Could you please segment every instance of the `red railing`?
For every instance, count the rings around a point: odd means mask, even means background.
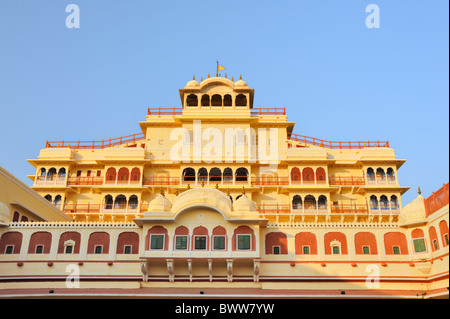
[[[359,177],[347,176],[343,177],[339,176],[337,177],[329,177],[329,184],[332,185],[336,185],[340,186],[347,185],[365,185],[365,181],[364,177]]]
[[[68,186],[77,185],[102,185],[103,183],[103,177],[70,177],[68,180],[67,184]]]
[[[286,109],[284,108],[254,108],[252,109],[251,110],[251,114],[254,115],[286,115]]]
[[[352,141],[354,142],[348,141],[327,141],[319,139],[306,136],[299,135],[291,133],[288,133],[288,139],[292,141],[301,142],[305,144],[316,146],[324,148],[337,149],[361,149],[367,147],[389,147],[389,141]]]
[[[65,204],[63,208],[63,212],[68,213],[100,213],[101,204]]]
[[[340,204],[342,205],[335,205],[331,206],[331,213],[334,214],[367,214],[368,210],[367,205],[355,205],[357,204],[351,205],[346,205]]]
[[[449,183],[443,185],[438,191],[432,193],[432,195],[425,199],[425,205],[427,217],[428,216],[432,214],[444,206],[449,204]]]
[[[290,207],[289,205],[281,204],[265,204],[257,206],[257,209],[260,214],[277,214],[282,213],[286,214],[290,213]]]
[[[251,181],[252,185],[257,186],[269,186],[273,185],[276,186],[285,185],[289,185],[289,177],[252,177]]]
[[[180,183],[180,179],[177,177],[144,177],[143,181],[143,185],[145,186],[152,185],[179,185]]]
[[[143,133],[140,133],[107,140],[95,141],[46,141],[46,148],[60,148],[83,149],[101,149],[115,146],[135,142],[146,139]]]
[[[182,115],[183,111],[183,109],[181,108],[148,108],[148,115]]]

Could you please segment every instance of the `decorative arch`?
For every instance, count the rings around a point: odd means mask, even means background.
[[[265,254],[268,255],[273,254],[273,247],[278,245],[279,249],[279,254],[287,254],[288,252],[288,247],[287,236],[285,233],[281,232],[271,232],[265,235]]]
[[[12,254],[19,254],[21,250],[22,240],[23,236],[22,233],[14,231],[9,231],[4,233],[3,233],[0,238],[0,254],[5,254],[8,246],[11,247],[12,245]]]
[[[243,167],[241,167],[237,169],[235,173],[235,178],[237,182],[244,182],[248,181],[249,173],[247,169]]]
[[[431,226],[429,229],[429,235],[431,243],[431,247],[433,252],[439,249],[439,243],[437,233],[435,227]]]
[[[245,225],[241,225],[234,230],[232,238],[232,250],[236,252],[238,247],[237,243],[238,235],[250,235],[251,241],[251,251],[255,251],[256,249],[256,236],[255,238],[254,230],[248,226]]]
[[[88,241],[88,246],[87,253],[90,254],[94,254],[96,249],[96,247],[100,246],[102,247],[101,254],[108,254],[109,252],[110,238],[110,234],[106,232],[94,232],[90,234]]]
[[[139,234],[135,232],[123,232],[119,234],[117,241],[117,246],[116,253],[119,254],[124,254],[125,252],[125,247],[127,246],[131,246],[131,254],[138,254],[139,252]]]
[[[310,232],[300,232],[295,235],[295,254],[299,255],[304,254],[304,247],[309,247],[308,250],[309,250],[309,254],[316,255],[317,253],[317,241],[316,236],[314,233]]]
[[[141,172],[139,168],[136,167],[131,170],[131,181],[134,182],[139,182],[141,178]]]
[[[211,169],[209,173],[209,181],[221,181],[222,179],[222,173],[220,169],[216,167],[215,167]]]
[[[109,182],[115,182],[116,178],[117,175],[116,170],[114,167],[111,167],[107,169],[106,174],[106,181]]]
[[[357,255],[360,254],[364,254],[364,247],[368,247],[369,249],[369,254],[372,255],[378,255],[376,238],[374,234],[370,232],[359,232],[357,233],[356,233],[354,238],[355,244],[355,251]]]
[[[443,247],[445,247],[449,245],[448,241],[449,239],[449,229],[446,220],[442,220],[439,224],[439,228],[443,245]]]
[[[185,168],[182,173],[182,178],[184,182],[195,182],[196,178],[195,170],[193,168],[189,167],[187,168]]]
[[[37,246],[43,246],[42,254],[49,254],[50,252],[51,247],[52,235],[50,232],[36,232],[31,235],[29,242],[28,250],[28,254],[32,254],[36,253]]]
[[[347,243],[346,237],[344,233],[338,232],[330,232],[325,234],[324,238],[325,250],[325,255],[329,255],[333,254],[332,249],[332,243],[337,242],[339,242],[340,246],[340,254],[344,255],[348,254]]]
[[[314,170],[310,167],[305,167],[307,168],[304,168],[302,173],[303,179],[303,183],[308,183],[310,184],[315,182],[314,174]]]
[[[226,94],[225,96],[224,94],[223,105],[226,106],[232,106],[232,98],[230,94]]]
[[[235,105],[238,106],[247,106],[247,97],[243,94],[238,94],[235,99]]]
[[[187,96],[186,101],[187,106],[193,106],[198,107],[198,99],[197,95],[193,94],[191,94]]]
[[[74,242],[72,254],[79,254],[80,252],[81,234],[78,232],[72,232],[68,231],[70,232],[65,232],[60,235],[58,246],[58,250],[57,253],[60,254],[64,254],[65,252],[65,243],[68,241],[72,241]]]
[[[221,108],[222,104],[222,96],[218,94],[214,94],[213,96],[212,94],[211,101],[211,106],[220,106]]]
[[[384,241],[385,251],[386,255],[393,255],[395,254],[396,246],[400,255],[408,255],[408,248],[406,235],[400,232],[389,232],[384,234]]]
[[[295,167],[291,169],[291,182],[296,183],[301,181],[301,173],[299,168],[297,167]]]
[[[302,199],[299,195],[295,195],[293,198],[292,203],[292,209],[302,209],[303,206]]]
[[[196,236],[206,236],[206,249],[204,250],[209,251],[210,249],[209,241],[210,243],[208,229],[202,226],[199,226],[193,229],[192,237],[192,241],[191,250],[195,250],[195,241]]]
[[[123,167],[119,169],[117,177],[118,182],[123,183],[128,183],[129,179],[129,169],[124,167]]]
[[[203,94],[201,98],[201,106],[210,106],[210,98],[208,94]]]
[[[324,168],[320,167],[316,169],[316,179],[317,183],[326,183],[326,173]]]
[[[206,168],[203,167],[199,169],[197,175],[197,180],[200,182],[205,181],[205,183],[208,179],[208,172]]]

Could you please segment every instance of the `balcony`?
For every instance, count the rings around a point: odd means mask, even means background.
[[[163,186],[180,185],[180,178],[178,177],[161,176],[159,177],[144,177],[143,181],[143,185],[146,186]]]
[[[396,185],[397,183],[395,177],[396,176],[367,176],[367,185]]]
[[[332,214],[351,215],[366,215],[368,214],[368,210],[367,205],[347,204],[346,205],[342,204],[338,205],[332,205],[331,208],[331,212]]]
[[[329,177],[329,184],[332,186],[352,186],[365,185],[365,181],[364,177],[344,176],[339,176],[337,177]]]
[[[391,205],[381,204],[379,205],[370,205],[370,213],[373,215],[399,215],[400,213],[400,209],[399,205]]]
[[[68,180],[67,185],[70,186],[88,186],[103,185],[104,178],[100,176],[96,177],[70,177]]]
[[[273,177],[269,176],[271,177],[252,177],[251,180],[251,184],[254,186],[278,186],[289,185],[289,177],[279,177],[277,176]]]
[[[38,176],[35,183],[36,186],[65,186],[66,184],[66,177],[64,176]]]
[[[119,204],[113,205],[103,204],[105,205],[97,204],[65,204],[62,211],[74,219],[78,217],[84,217],[88,219],[91,217],[98,218],[101,220],[103,220],[105,216],[113,217],[118,215],[123,216],[137,217],[140,212],[137,204],[133,204],[123,205]]]
[[[82,149],[102,149],[116,146],[135,142],[140,141],[145,139],[144,133],[140,133],[131,135],[108,139],[109,140],[93,141],[46,141],[46,148],[59,148]]]

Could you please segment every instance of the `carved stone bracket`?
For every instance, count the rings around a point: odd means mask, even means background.
[[[140,260],[141,271],[143,275],[143,281],[146,282],[148,281],[148,265],[147,260],[143,259],[144,260]]]
[[[209,275],[209,279],[211,283],[213,281],[212,270],[212,259],[208,259],[208,263]]]
[[[260,268],[260,259],[254,259],[254,282],[259,282]]]
[[[231,259],[227,259],[227,276],[228,282],[232,282],[233,280],[233,273],[232,275],[233,269],[233,260]]]
[[[167,269],[169,274],[169,282],[174,282],[174,268],[173,259],[167,259],[166,261],[167,265]]]
[[[192,268],[192,261],[193,260],[189,259],[187,261],[188,263],[188,265],[189,279],[191,283],[193,279]]]

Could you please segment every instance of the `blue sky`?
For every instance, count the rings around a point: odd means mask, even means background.
[[[195,74],[197,78],[215,73],[217,58],[230,77],[238,78],[240,74],[255,91],[254,107],[286,107],[289,119],[296,122],[294,133],[330,140],[388,140],[399,158],[408,159],[399,172],[400,184],[412,188],[403,197],[404,204],[416,197],[418,185],[426,197],[449,181],[449,101],[448,0],[420,1],[343,0],[277,1],[230,0],[226,1],[170,1],[0,0],[0,165],[31,186],[31,181],[25,176],[36,172],[26,160],[37,157],[46,140],[101,140],[140,132],[138,121],[144,120],[147,107],[180,107],[179,90]],[[365,24],[367,14],[364,9],[372,2],[380,7],[380,29],[368,29]],[[80,29],[66,28],[66,6],[73,3],[80,7]]]

